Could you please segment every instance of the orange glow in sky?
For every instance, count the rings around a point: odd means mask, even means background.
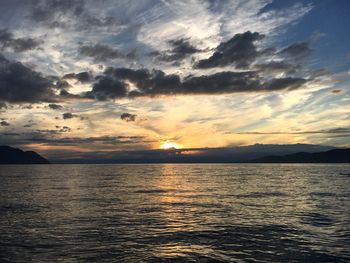
[[[182,145],[178,144],[174,142],[173,142],[165,141],[167,142],[163,142],[160,147],[162,149],[171,149],[173,148],[178,149],[182,148]]]

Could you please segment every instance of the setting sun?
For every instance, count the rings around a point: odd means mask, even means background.
[[[171,142],[167,141],[163,143],[162,143],[160,147],[162,149],[174,149],[172,148],[178,149],[183,147],[181,145],[174,142]]]

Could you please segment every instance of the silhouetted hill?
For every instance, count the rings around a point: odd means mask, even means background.
[[[321,152],[313,153],[302,152],[281,156],[268,156],[253,160],[250,162],[257,163],[350,163],[350,149],[336,149],[334,150],[330,150],[325,152]]]
[[[336,149],[336,148],[331,146],[304,144],[290,144],[286,145],[270,144],[254,144],[256,145],[215,148],[200,148],[164,149],[142,150],[130,151],[126,150],[122,151],[118,151],[78,153],[73,153],[75,158],[58,159],[53,156],[49,159],[54,163],[125,163],[242,163],[247,162],[268,156],[282,156],[299,152],[306,152],[310,153],[323,152]]]
[[[19,149],[10,147],[8,146],[0,146],[0,164],[49,164],[50,162],[35,152],[33,151],[23,151]]]

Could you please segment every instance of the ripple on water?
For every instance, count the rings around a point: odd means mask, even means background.
[[[350,165],[277,165],[267,165],[219,164],[193,165],[160,164],[155,165],[55,165],[2,167],[0,171],[0,235],[0,262],[212,262],[350,262],[350,229],[350,177],[343,174],[350,170]]]

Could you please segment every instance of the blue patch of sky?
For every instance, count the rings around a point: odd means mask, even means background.
[[[298,21],[298,23],[291,25],[288,29],[278,40],[277,44],[281,46],[285,46],[291,43],[303,41],[309,39],[314,33],[324,33],[325,35],[310,45],[314,49],[313,58],[315,68],[325,68],[334,72],[349,70],[350,66],[350,61],[349,57],[350,51],[350,0],[304,0],[299,3],[313,6],[312,10]],[[276,0],[265,7],[262,12],[273,10],[285,9],[297,3],[293,0]]]

